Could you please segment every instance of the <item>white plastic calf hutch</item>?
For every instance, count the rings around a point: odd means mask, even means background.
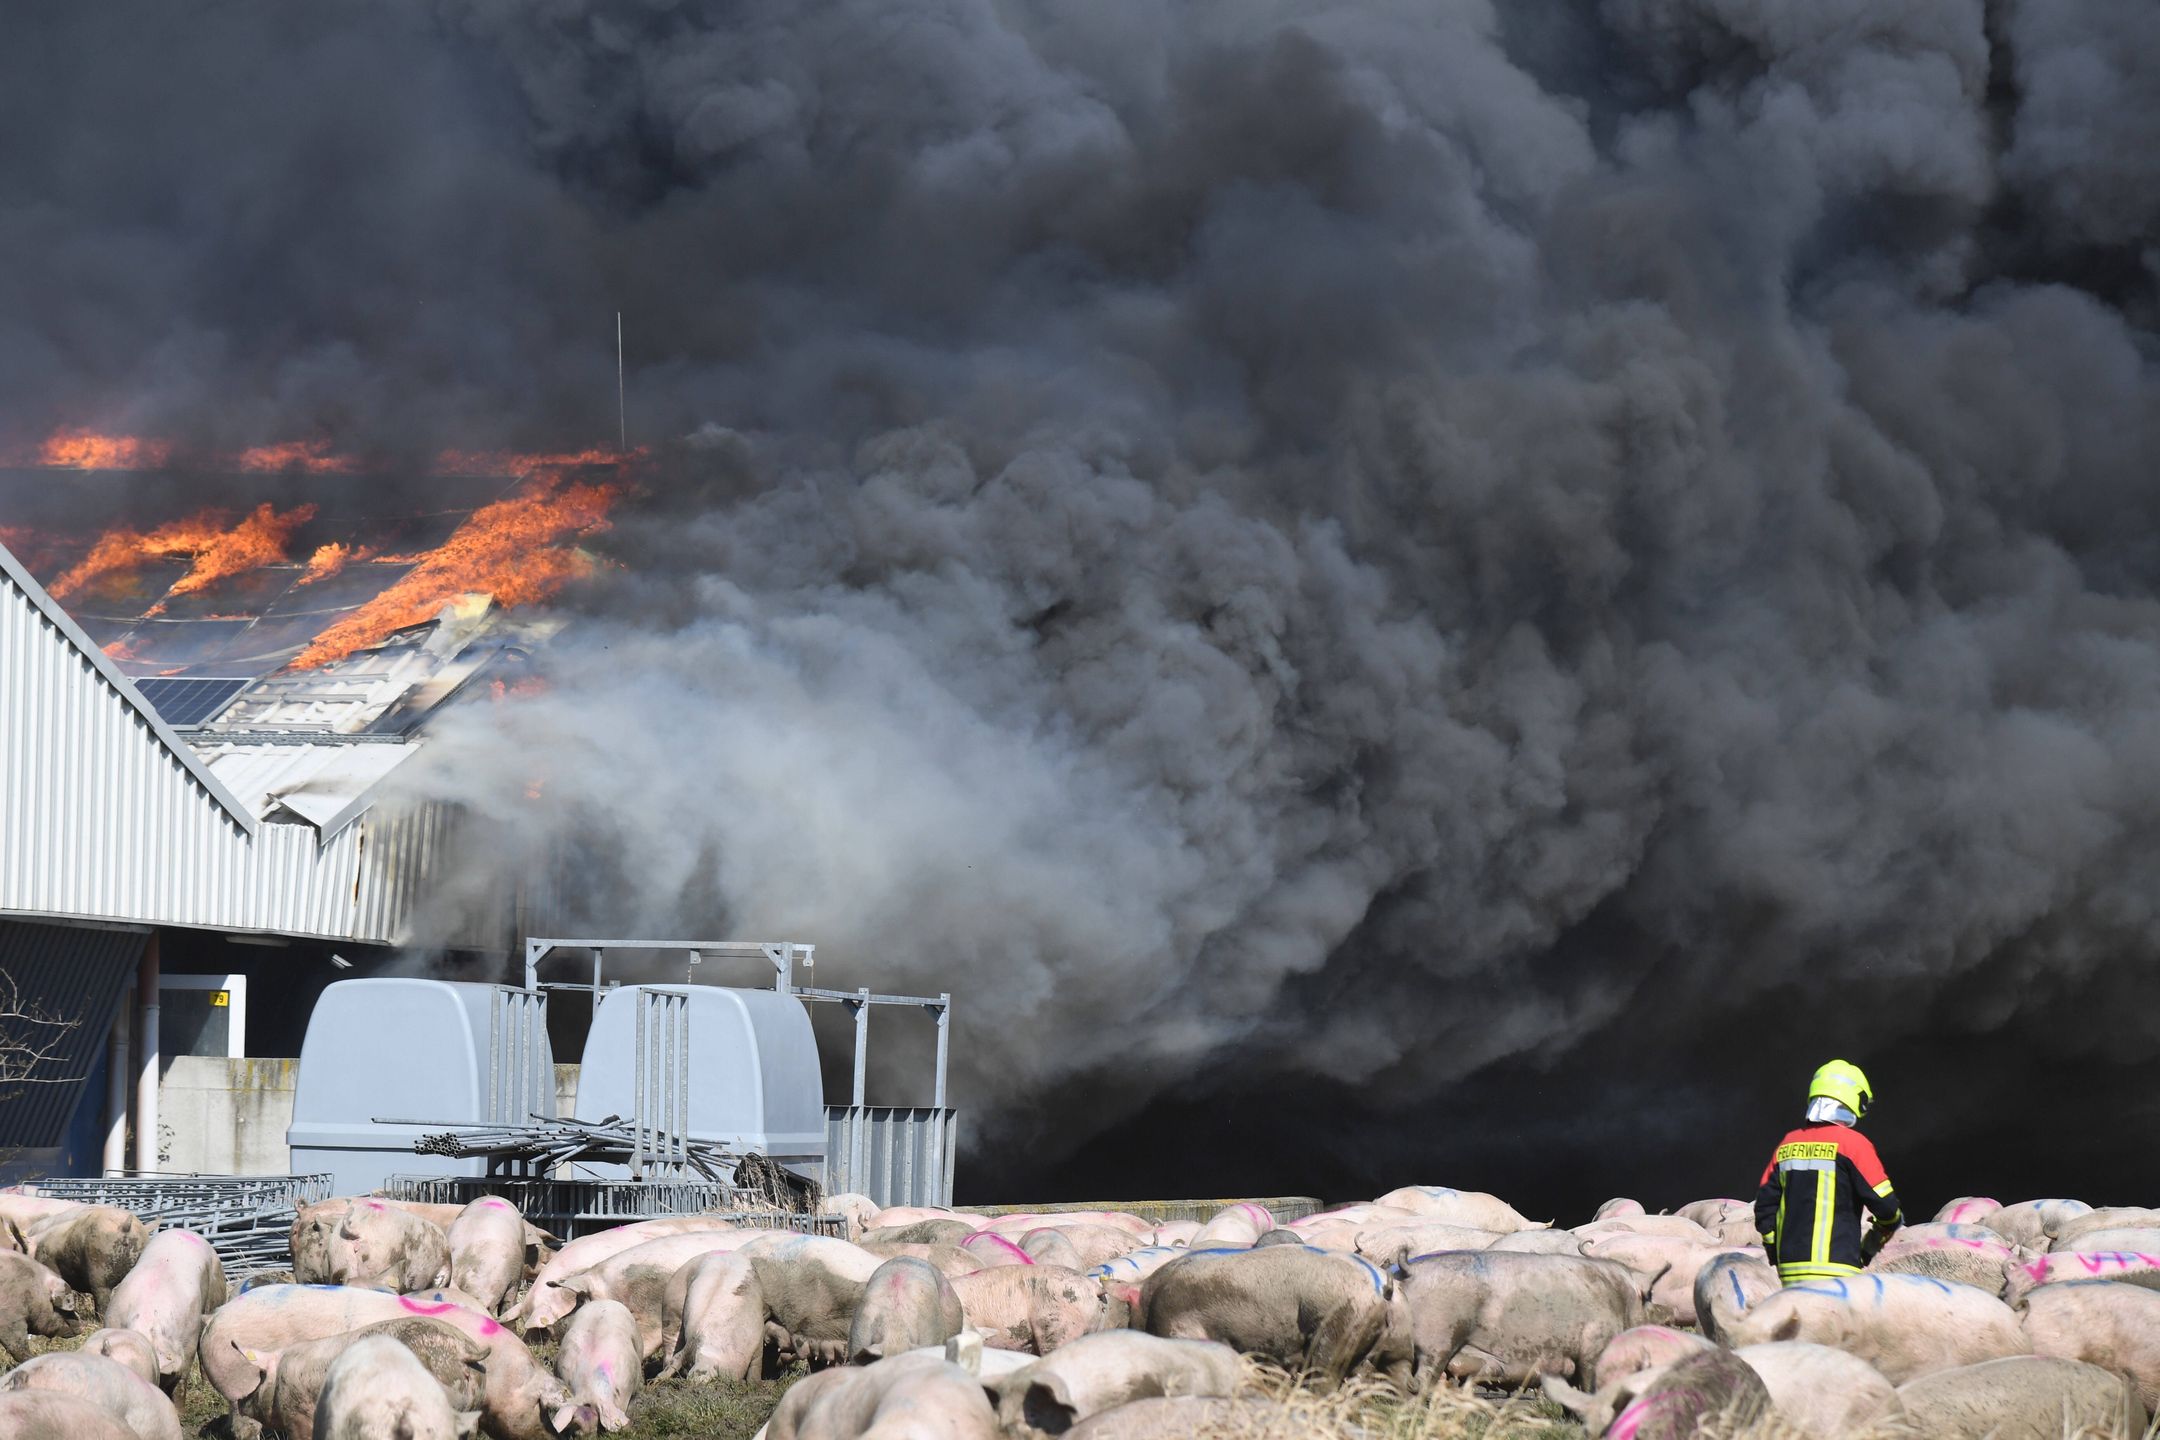
[[[368,1193],[392,1174],[479,1175],[485,1172],[485,1160],[415,1154],[415,1142],[440,1123],[483,1124],[554,1115],[553,1061],[542,996],[512,987],[412,978],[367,978],[334,982],[318,998],[301,1048],[289,1140],[294,1174],[330,1173],[335,1194]]]
[[[694,1179],[699,1154],[761,1155],[833,1192],[860,1191],[885,1204],[950,1204],[956,1144],[955,1114],[944,1106],[951,996],[912,997],[796,986],[793,969],[814,963],[810,945],[538,938],[527,942],[524,987],[397,979],[356,979],[329,986],[316,1006],[302,1051],[290,1142],[296,1170],[333,1173],[338,1194],[379,1188],[394,1174],[400,1187],[470,1188],[424,1177],[488,1177],[489,1160],[414,1153],[416,1141],[448,1131],[514,1130],[554,1118],[553,1057],[547,1043],[546,998],[554,990],[588,991],[595,1002],[571,1124],[614,1122],[629,1164],[577,1162],[554,1171],[559,1179],[642,1187]],[[937,1023],[935,1102],[929,1107],[871,1107],[864,1102],[870,1009],[879,1005],[918,1009]],[[821,1066],[805,1002],[841,1003],[854,1015],[853,1086],[848,1106],[824,1106]],[[607,983],[603,968],[609,950],[684,957],[683,984]],[[715,961],[769,964],[771,988],[739,988],[701,983]],[[591,982],[540,980],[540,963],[565,949],[590,953]]]
[[[809,1015],[802,1001],[784,992],[688,985],[671,987],[625,986],[603,991],[584,1050],[574,1118],[595,1122],[644,1114],[653,1124],[657,1149],[676,1136],[722,1145],[738,1153],[759,1153],[822,1185],[825,1179],[827,1146],[821,1070]],[[625,1166],[579,1166],[596,1178],[628,1177]]]

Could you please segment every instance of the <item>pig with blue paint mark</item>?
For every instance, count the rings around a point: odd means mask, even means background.
[[[1642,1324],[1649,1282],[1617,1262],[1578,1256],[1536,1255],[1489,1251],[1446,1252],[1410,1260],[1402,1283],[1413,1322],[1416,1371],[1421,1378],[1443,1373],[1455,1379],[1522,1385],[1547,1375],[1570,1380],[1587,1377],[1597,1358],[1616,1337]]]
[[[2015,1312],[2003,1301],[1973,1287],[1921,1276],[1864,1274],[1856,1277],[1791,1284],[1735,1315],[1718,1317],[1723,1340],[1736,1347],[1780,1341],[1802,1340],[1843,1350],[1868,1362],[1897,1385],[1926,1374],[2006,1356],[2029,1354],[2032,1348]]]
[[[1375,1264],[1356,1256],[1302,1246],[1281,1245],[1250,1249],[1197,1250],[1164,1265],[1148,1277],[1138,1295],[1141,1329],[1167,1338],[1215,1340],[1311,1374],[1322,1387],[1336,1386],[1354,1370],[1371,1367],[1408,1389],[1413,1379],[1414,1349],[1410,1308],[1396,1282]]]

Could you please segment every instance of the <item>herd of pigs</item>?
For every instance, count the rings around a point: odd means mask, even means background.
[[[1137,1440],[1234,1431],[1242,1407],[1262,1407],[1245,1356],[1272,1362],[1325,1392],[1358,1375],[1411,1396],[1442,1383],[1545,1389],[1596,1434],[1652,1440],[1773,1423],[1782,1434],[1986,1437],[2140,1436],[2160,1396],[2160,1211],[1966,1199],[1897,1234],[1862,1276],[1779,1287],[1743,1201],[1705,1200],[1664,1215],[1618,1199],[1572,1230],[1534,1222],[1491,1195],[1421,1185],[1282,1224],[1260,1205],[1234,1204],[1207,1221],[1158,1224],[1118,1211],[987,1216],[879,1207],[856,1195],[824,1202],[848,1238],[751,1228],[718,1214],[654,1218],[558,1244],[497,1197],[454,1208],[361,1197],[308,1206],[293,1225],[291,1276],[256,1276],[234,1293],[210,1244],[187,1230],[150,1231],[128,1211],[0,1192],[0,1343],[14,1367],[0,1378],[0,1440],[181,1440],[175,1395],[195,1371],[224,1401],[235,1440],[278,1434],[298,1440],[537,1440],[622,1429],[647,1375],[746,1381],[807,1364],[764,1428],[765,1440],[1038,1440]],[[28,1336],[79,1336],[86,1303],[101,1325],[77,1348],[34,1353]]]

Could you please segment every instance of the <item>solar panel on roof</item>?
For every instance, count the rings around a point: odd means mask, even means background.
[[[227,678],[153,677],[136,680],[136,688],[166,722],[176,726],[198,725],[206,722],[252,681],[247,678]]]

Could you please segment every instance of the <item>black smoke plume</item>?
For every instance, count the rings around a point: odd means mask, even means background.
[[[41,4],[13,6],[0,72],[0,382],[17,439],[82,422],[227,448],[308,434],[389,459],[451,446],[587,444],[613,436],[612,312],[628,321],[630,428],[656,455],[538,695],[443,727],[428,783],[505,825],[484,880],[581,855],[566,901],[594,922],[819,940],[828,981],[957,992],[959,1097],[974,1125],[969,1189],[997,1193],[1372,1189],[1414,1179],[1490,1187],[1555,1211],[1631,1190],[1655,1205],[1747,1189],[1814,1063],[1842,1053],[1877,1071],[1883,1151],[1918,1203],[1967,1190],[2114,1196],[2138,1180],[2159,1077],[2160,409],[2152,335],[2160,178],[2160,13],[2146,0],[1541,0],[825,1],[821,3]]]

